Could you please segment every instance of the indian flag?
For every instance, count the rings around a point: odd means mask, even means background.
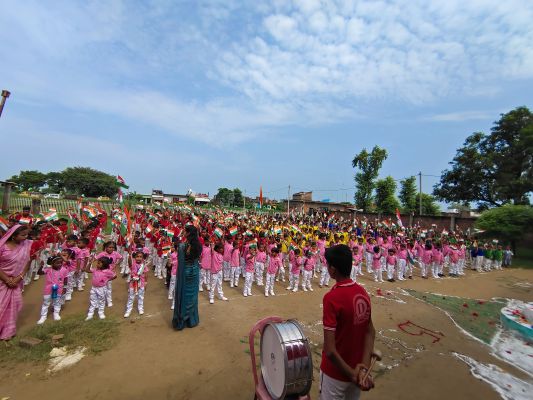
[[[253,234],[250,230],[246,230],[245,235],[248,236],[253,236]]]
[[[396,210],[397,224],[401,227],[403,227],[403,224],[401,220],[401,216],[399,211],[397,207]]]
[[[30,219],[32,218],[21,217],[18,222],[20,224],[25,225],[30,224],[32,220]]]
[[[298,232],[301,230],[297,227],[299,226],[294,225],[290,225],[290,227],[293,231]]]
[[[145,229],[145,233],[149,233],[152,232],[153,229],[151,225],[148,225]]]
[[[117,175],[116,180],[117,185],[120,187],[127,189],[129,189],[129,188],[128,184],[127,186],[124,179],[119,175]]]
[[[289,249],[294,251],[295,250],[298,248],[297,244],[293,241],[292,241],[289,246]]]
[[[166,233],[169,238],[173,238],[174,236],[174,231],[169,229],[166,229]]]
[[[197,215],[192,214],[192,219],[194,224],[197,224],[199,220],[199,217],[195,216]]]
[[[9,228],[8,223],[9,222],[4,219],[5,218],[0,217],[0,228],[4,230],[5,231],[7,231]]]
[[[219,228],[218,227],[214,230],[214,234],[219,238],[221,238],[223,235],[223,231]]]
[[[93,218],[97,216],[97,213],[95,209],[91,207],[87,206],[83,208],[83,212],[90,218]]]
[[[231,236],[235,236],[238,232],[238,228],[235,226],[234,226],[229,229],[229,232]]]
[[[280,227],[276,227],[274,228],[274,232],[277,236],[278,235],[282,234],[282,229]]]
[[[48,213],[43,214],[43,216],[44,220],[48,222],[53,220],[57,220],[59,218],[55,209],[50,209]]]

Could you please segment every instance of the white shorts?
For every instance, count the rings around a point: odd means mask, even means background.
[[[319,396],[320,400],[358,400],[360,397],[360,389],[354,383],[341,381],[332,378],[320,371],[320,379]]]

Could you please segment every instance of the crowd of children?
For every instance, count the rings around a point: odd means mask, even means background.
[[[70,214],[71,220],[61,219],[49,222],[32,220],[27,210],[14,216],[12,221],[31,225],[31,267],[23,282],[27,285],[43,276],[45,280],[39,324],[45,323],[52,304],[53,320],[59,320],[61,310],[72,298],[75,292],[83,292],[90,273],[92,278],[87,319],[91,319],[97,310],[99,318],[105,318],[105,307],[113,307],[113,280],[120,276],[127,281],[128,294],[124,317],[130,317],[136,298],[139,315],[143,314],[147,278],[150,271],[168,287],[168,299],[173,309],[178,261],[177,249],[185,226],[193,223],[198,228],[203,249],[201,254],[199,292],[206,290],[209,303],[213,304],[216,298],[225,302],[224,288],[242,288],[242,295],[246,298],[259,292],[266,297],[275,296],[275,282],[286,282],[288,292],[313,291],[313,285],[328,287],[330,279],[324,255],[327,247],[337,244],[346,244],[352,249],[353,263],[351,277],[354,281],[366,273],[377,282],[392,282],[412,279],[417,275],[424,279],[463,276],[467,267],[477,271],[489,271],[512,265],[512,252],[495,241],[483,243],[460,232],[451,233],[418,227],[403,228],[387,222],[349,221],[336,221],[330,216],[280,216],[230,213],[219,209],[202,212],[185,207],[178,209],[149,210],[140,208],[131,215],[118,207],[111,215],[113,229],[107,237],[103,234],[109,218],[104,210],[92,208],[91,216]]]

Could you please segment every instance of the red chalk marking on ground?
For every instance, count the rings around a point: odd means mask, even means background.
[[[427,328],[418,325],[408,320],[408,321],[397,325],[400,330],[412,336],[420,336],[427,335],[433,338],[432,343],[440,342],[441,338],[445,336],[442,332],[433,331]],[[416,333],[416,328],[418,330]]]
[[[469,307],[467,303],[464,303],[463,306],[464,308],[468,308]]]

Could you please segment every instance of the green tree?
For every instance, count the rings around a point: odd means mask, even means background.
[[[90,197],[106,196],[112,198],[117,194],[118,188],[115,176],[87,167],[70,167],[61,172],[65,189],[69,192]]]
[[[370,154],[365,148],[355,156],[352,162],[352,167],[359,170],[355,175],[356,191],[354,199],[357,207],[361,208],[365,211],[368,211],[372,204],[372,194],[375,187],[375,181],[378,177],[379,171],[384,161],[388,155],[386,150],[382,149],[378,146],[375,146]]]
[[[400,181],[400,190],[399,197],[402,207],[402,211],[409,214],[417,211],[416,205],[417,203],[417,196],[416,179],[415,175]]]
[[[46,183],[46,174],[40,172],[35,170],[26,170],[21,172],[17,175],[12,176],[9,181],[16,183],[17,188],[21,191],[38,190],[43,187]]]
[[[479,132],[470,135],[450,163],[452,169],[443,171],[440,182],[434,187],[434,195],[440,200],[465,203],[472,202],[478,203],[481,207],[500,206],[507,203],[520,204],[529,204],[529,195],[533,190],[533,115],[527,107],[519,107],[506,114],[502,114],[500,120],[495,122],[489,135]]]
[[[220,205],[226,205],[226,206],[230,205],[233,201],[233,191],[227,188],[219,188],[217,193],[214,198],[215,202]]]
[[[496,237],[511,242],[514,251],[516,248],[516,242],[523,238],[525,233],[533,231],[533,207],[525,205],[512,205],[508,204],[501,207],[491,209],[483,212],[475,224],[476,228],[480,229],[485,231],[485,235]]]
[[[234,189],[233,190],[233,205],[236,207],[242,207],[244,204],[244,198],[241,190],[237,188],[236,188]]]
[[[422,215],[439,215],[441,211],[440,212],[440,207],[437,203],[435,197],[429,194],[422,193]],[[420,200],[420,196],[416,196],[416,211],[418,214],[419,210]]]
[[[387,176],[387,177],[376,182],[376,189],[375,201],[376,211],[380,213],[390,214],[394,214],[396,209],[399,208],[400,205],[398,201],[395,196],[396,188],[397,186],[395,180],[391,176]]]
[[[63,191],[64,189],[64,183],[63,174],[60,172],[49,172],[46,176],[46,183],[47,187],[46,192],[51,193],[59,193]]]

